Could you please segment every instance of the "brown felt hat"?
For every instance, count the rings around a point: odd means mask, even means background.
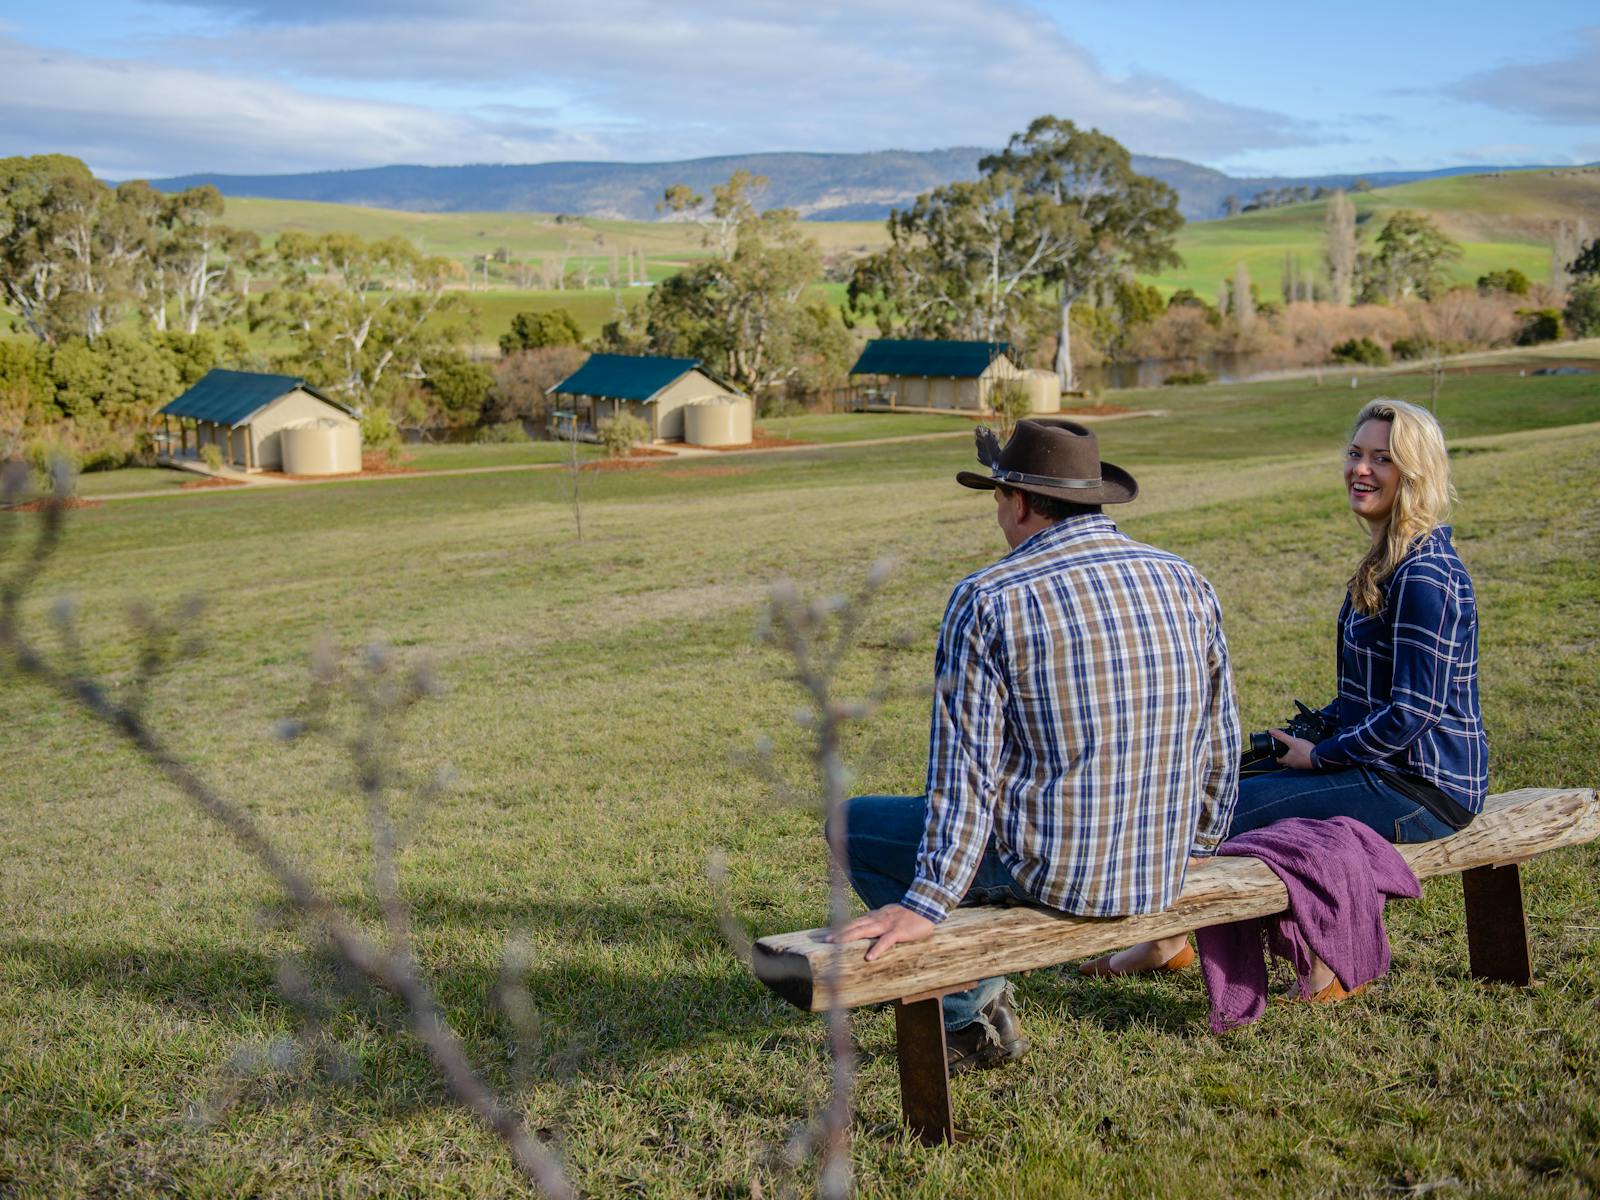
[[[1138,485],[1129,473],[1114,465],[1100,461],[1096,435],[1081,424],[1063,419],[1020,419],[1003,450],[993,432],[986,427],[976,429],[978,458],[990,473],[960,471],[955,478],[964,486],[985,490],[1001,486],[1087,505],[1126,503],[1137,497]]]

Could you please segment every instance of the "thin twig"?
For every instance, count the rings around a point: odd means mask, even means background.
[[[761,636],[784,651],[792,663],[791,679],[803,690],[809,703],[795,715],[797,723],[812,731],[812,760],[821,789],[829,849],[829,926],[837,931],[850,919],[846,816],[850,775],[842,750],[844,729],[850,722],[865,719],[879,706],[887,689],[887,662],[876,687],[866,698],[851,700],[837,696],[838,678],[845,660],[855,646],[870,603],[889,576],[890,564],[885,560],[873,565],[859,594],[806,603],[792,583],[781,579],[774,586]],[[796,1166],[821,1146],[822,1160],[818,1191],[827,1200],[849,1196],[852,1184],[849,1138],[855,1062],[846,1009],[834,1002],[828,1008],[828,1039],[831,1063],[829,1101],[817,1119],[795,1131],[783,1156]],[[780,784],[780,794],[793,794],[794,789],[780,783],[770,761],[771,742],[762,742],[752,760],[765,777]],[[725,934],[742,956],[748,957],[748,939],[729,913],[718,912]],[[841,948],[836,948],[826,965],[828,994],[836,996]],[[713,883],[720,883],[714,863]]]
[[[451,1095],[504,1142],[520,1172],[551,1200],[563,1200],[574,1195],[556,1159],[528,1134],[518,1117],[504,1105],[472,1067],[460,1038],[449,1023],[409,949],[405,909],[394,874],[392,829],[381,801],[383,774],[375,753],[358,767],[373,811],[384,814],[375,820],[375,884],[392,943],[387,952],[373,943],[288,860],[244,809],[232,804],[171,749],[143,719],[141,707],[115,703],[101,684],[79,669],[61,670],[46,659],[24,635],[20,618],[22,600],[60,545],[65,497],[70,493],[70,479],[58,472],[52,502],[44,508],[39,533],[30,551],[0,586],[0,657],[111,728],[175,787],[229,834],[281,887],[298,913],[323,930],[341,959],[364,978],[404,1003],[407,1026],[423,1045]],[[0,522],[0,551],[5,550],[12,534],[9,522]]]

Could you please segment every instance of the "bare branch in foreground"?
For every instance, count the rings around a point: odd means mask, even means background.
[[[829,840],[829,925],[836,930],[849,920],[851,891],[845,865],[847,861],[845,817],[851,774],[842,755],[843,733],[848,723],[866,719],[879,707],[887,689],[887,661],[875,688],[864,698],[846,699],[837,694],[842,667],[857,641],[870,604],[891,573],[889,561],[874,563],[861,590],[853,597],[838,596],[807,602],[791,582],[782,579],[774,585],[760,638],[784,652],[792,665],[792,678],[807,700],[795,714],[796,723],[812,732],[812,756]],[[829,1103],[815,1120],[795,1130],[781,1156],[792,1169],[799,1166],[820,1147],[822,1160],[818,1191],[827,1200],[849,1196],[852,1186],[849,1136],[855,1063],[846,1010],[835,1005],[828,1011],[828,1037],[832,1066]],[[750,940],[721,899],[726,870],[715,860],[711,869],[713,885],[719,896],[719,924],[742,960],[749,962]],[[764,738],[749,761],[784,799],[815,798],[817,793],[795,789],[782,780],[771,761],[771,742]]]
[[[60,545],[65,503],[72,487],[69,475],[57,471],[52,499],[39,514],[39,530],[31,546],[18,556],[10,553],[21,522],[0,516],[0,667],[10,667],[48,688],[107,725],[213,821],[217,822],[280,886],[297,912],[325,935],[340,959],[367,981],[403,1002],[407,1026],[423,1045],[450,1094],[506,1145],[518,1170],[551,1200],[563,1200],[574,1195],[556,1158],[537,1141],[475,1071],[461,1041],[443,1013],[410,948],[408,911],[399,893],[394,860],[397,839],[384,797],[388,768],[378,748],[377,728],[387,714],[426,693],[420,680],[401,681],[383,651],[369,652],[362,684],[367,709],[356,742],[356,760],[374,836],[374,884],[389,937],[387,948],[376,944],[287,859],[245,810],[227,799],[165,743],[143,717],[144,695],[171,647],[164,624],[144,615],[145,645],[131,703],[119,703],[84,668],[75,648],[70,609],[58,608],[57,618],[66,635],[65,665],[51,661],[26,637],[21,612],[23,601]],[[23,485],[15,471],[7,471],[1,504],[10,502]],[[331,679],[331,665],[313,659],[319,677]]]

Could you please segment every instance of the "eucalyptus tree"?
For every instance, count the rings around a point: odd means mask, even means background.
[[[214,188],[203,187],[166,196],[139,180],[110,187],[95,178],[81,161],[67,156],[45,155],[0,160],[0,293],[31,334],[52,346],[73,335],[93,343],[131,311],[141,311],[157,333],[168,329],[169,309],[175,304],[182,329],[191,335],[230,316],[238,306],[232,285],[235,265],[258,245],[254,235],[222,226],[223,200]]]
[[[888,221],[890,247],[858,263],[848,287],[847,302],[853,316],[871,316],[885,337],[899,331],[917,337],[1023,342],[1039,311],[1039,282],[1046,264],[1060,249],[1063,238],[1058,215],[1044,198],[1023,194],[1014,175],[995,171],[978,180],[956,182],[920,195],[909,209],[893,211]]]
[[[1182,263],[1174,248],[1174,235],[1183,223],[1176,191],[1163,182],[1133,171],[1129,152],[1118,141],[1096,130],[1082,130],[1070,121],[1046,115],[1035,119],[1024,132],[1013,135],[1004,152],[981,159],[979,169],[987,175],[1003,173],[1015,176],[1020,194],[1046,200],[1053,245],[1039,276],[1044,286],[1056,288],[1058,326],[1055,368],[1065,390],[1074,386],[1070,351],[1070,317],[1072,305],[1102,283],[1136,272],[1151,272]]]
[[[606,328],[603,341],[616,349],[648,348],[655,353],[699,357],[713,373],[756,396],[797,381],[813,385],[843,372],[849,337],[837,318],[819,302],[806,304],[805,292],[822,274],[821,256],[791,208],[760,210],[757,201],[766,179],[740,170],[714,189],[710,203],[681,184],[667,188],[662,208],[700,222],[711,257],[653,286],[645,307],[642,339],[627,314]]]
[[[427,360],[452,351],[468,318],[468,304],[461,295],[447,290],[448,283],[461,277],[461,268],[447,259],[425,256],[404,238],[394,237],[370,242],[348,233],[313,235],[290,231],[280,236],[275,248],[282,284],[254,305],[253,323],[279,326],[292,338],[295,347],[286,365],[295,366],[361,408],[394,392],[407,379],[421,384],[428,378]]]
[[[1111,137],[1047,115],[1012,137],[1004,151],[980,160],[980,180],[936,189],[890,219],[891,247],[859,264],[851,286],[851,312],[873,314],[882,328],[898,321],[907,332],[924,336],[966,336],[1015,331],[1025,323],[1030,306],[1048,302],[1054,307],[1056,331],[1055,367],[1064,388],[1072,388],[1071,310],[1081,299],[1138,271],[1154,271],[1180,263],[1172,238],[1183,222],[1172,187],[1134,171],[1128,151]]]
[[[1424,214],[1411,210],[1398,210],[1391,214],[1374,240],[1374,252],[1363,256],[1363,301],[1390,301],[1415,296],[1430,300],[1443,290],[1448,278],[1448,268],[1462,256],[1462,248]]]

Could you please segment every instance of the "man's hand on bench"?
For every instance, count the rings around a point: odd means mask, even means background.
[[[932,934],[937,926],[931,920],[899,904],[890,904],[854,919],[835,933],[830,933],[825,940],[832,943],[842,943],[870,938],[875,940],[865,955],[865,961],[873,961],[881,957],[896,943],[922,940]]]

